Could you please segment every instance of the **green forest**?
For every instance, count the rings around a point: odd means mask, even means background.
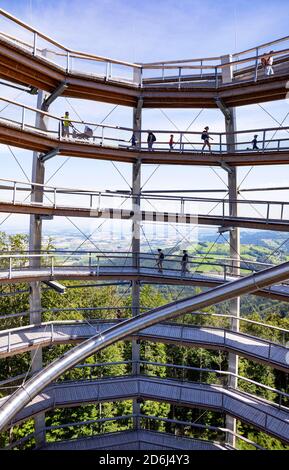
[[[87,322],[92,319],[114,319],[118,308],[124,318],[130,315],[131,293],[130,285],[74,288],[76,281],[65,281],[66,292],[63,296],[42,284],[42,322],[80,320]],[[132,400],[92,404],[71,408],[56,409],[46,413],[46,436],[47,442],[73,439],[132,428],[133,418],[129,417],[133,412]],[[199,371],[167,366],[171,364],[222,371],[227,369],[227,353],[220,351],[141,341],[141,360],[166,364],[166,366],[147,364],[142,364],[141,373],[159,377],[179,378],[179,380],[198,381],[209,383],[224,384],[224,377],[216,372]],[[215,427],[225,427],[225,416],[220,412],[208,410],[187,408],[169,404],[150,401],[143,401],[140,405],[142,417],[139,424],[149,429],[192,437],[220,441],[224,440],[224,432],[194,427],[190,423]],[[59,380],[90,380],[107,376],[119,376],[131,373],[131,342],[124,340],[86,359],[84,367],[71,369]],[[29,285],[19,283],[15,284],[0,285],[0,304],[1,326],[2,330],[29,325],[29,315],[23,314],[29,311]],[[241,300],[241,317],[289,330],[288,303],[255,296],[244,296]],[[289,393],[288,374],[259,363],[240,357],[240,375],[284,392]],[[141,305],[144,311],[199,292],[201,288],[141,285]],[[185,315],[174,321],[182,324],[219,326],[230,328],[230,319],[215,314],[226,315],[230,313],[230,302],[225,302],[199,312]],[[16,449],[29,449],[35,446],[34,427],[34,419],[29,420],[1,434],[0,441],[1,448],[11,445]],[[26,352],[1,360],[0,365],[0,383],[11,377],[27,373],[31,365],[31,352]],[[245,437],[266,449],[289,449],[280,441],[238,421],[238,434]],[[241,320],[239,329],[244,332],[284,344],[289,338],[284,332]],[[0,248],[3,253],[8,250],[22,252],[27,249],[27,236],[0,233]],[[278,394],[240,379],[237,385],[240,389],[278,403]],[[52,345],[43,349],[43,361],[45,366],[74,345]],[[248,246],[242,255],[264,260],[266,248]],[[2,397],[10,394],[21,381],[17,380],[10,385],[1,387],[0,393]],[[236,443],[240,449],[255,449],[252,445],[239,438]],[[163,421],[159,418],[166,418],[185,422],[188,424],[177,424]],[[108,310],[77,310],[97,307],[114,307]],[[208,242],[199,247],[205,251],[211,248]],[[43,249],[53,249],[53,239]],[[218,257],[223,251],[221,243],[217,252]],[[33,435],[17,445],[17,442],[31,434]],[[280,262],[277,256],[269,262]],[[12,315],[23,311],[22,317]],[[125,361],[125,364],[106,364]],[[283,404],[289,406],[285,397]],[[149,416],[154,416],[159,419],[152,420]],[[93,364],[104,364],[99,367]]]

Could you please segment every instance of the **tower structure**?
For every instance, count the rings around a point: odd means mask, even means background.
[[[45,412],[60,407],[132,399],[132,429],[115,434],[93,434],[90,439],[77,439],[77,448],[139,448],[142,444],[152,448],[235,449],[242,437],[238,433],[236,420],[247,423],[285,442],[289,442],[289,409],[280,405],[288,399],[286,393],[275,390],[279,405],[244,391],[239,385],[238,356],[243,356],[288,373],[288,349],[284,344],[250,336],[240,329],[240,296],[249,293],[289,301],[289,286],[281,283],[288,277],[288,263],[273,267],[252,262],[240,262],[240,227],[288,231],[289,221],[286,217],[286,201],[279,201],[280,217],[272,216],[272,201],[260,201],[266,208],[266,217],[239,216],[239,209],[237,172],[238,166],[288,164],[289,152],[280,127],[273,130],[278,136],[273,142],[265,136],[273,129],[263,129],[259,153],[247,149],[252,130],[238,132],[236,125],[236,106],[286,98],[289,62],[286,53],[276,52],[275,76],[264,77],[260,64],[262,46],[234,55],[226,55],[213,60],[204,58],[196,65],[197,60],[143,64],[132,64],[70,50],[0,9],[2,15],[31,35],[31,41],[27,43],[4,32],[0,33],[0,78],[27,91],[38,91],[36,107],[31,107],[3,98],[4,102],[21,111],[19,121],[0,116],[0,142],[33,151],[32,174],[30,183],[3,180],[3,188],[11,193],[11,201],[0,200],[0,212],[30,214],[28,265],[19,267],[15,262],[21,255],[7,255],[9,262],[3,269],[2,284],[25,282],[30,286],[30,323],[24,328],[10,328],[0,334],[0,354],[3,358],[32,349],[31,373],[35,374],[7,399],[0,400],[0,428],[4,431],[34,415],[35,424],[33,437],[38,448],[73,448],[75,441],[48,443],[45,436],[46,429]],[[89,265],[71,267],[55,261],[62,253],[43,253],[42,238],[42,218],[60,216],[129,219],[132,226],[129,265],[118,266],[113,263],[108,267],[106,262],[119,254],[88,253]],[[190,224],[195,218],[184,210],[184,201],[200,202],[199,224],[217,226],[220,232],[229,234],[230,257],[218,262],[223,272],[214,272],[216,260],[208,259],[206,265],[211,274],[197,272],[204,260],[192,260],[195,270],[188,274],[182,270],[180,256],[167,257],[165,268],[156,263],[155,254],[141,252],[142,223],[148,220]],[[124,322],[114,320],[100,321],[94,318],[85,330],[85,322],[77,324],[42,323],[41,283],[45,282],[60,293],[62,289],[59,280],[91,280],[92,273],[96,278],[96,284],[102,281],[130,282],[131,318]],[[181,208],[177,214],[166,210],[165,203],[171,199],[171,194],[145,196],[161,203],[162,210],[144,210],[141,174],[142,166],[151,163],[160,165],[213,166],[223,169],[228,179],[228,197],[216,200],[221,208],[217,214],[203,213],[201,207],[212,202],[212,198],[194,198],[189,195],[174,196]],[[45,185],[45,163],[56,155],[99,160],[121,161],[131,166],[131,192],[121,196],[130,198],[130,209],[111,208],[108,194],[77,188],[71,189],[68,184],[59,188]],[[208,371],[227,378],[216,385],[171,379],[167,376],[150,376],[141,373],[146,361],[141,360],[140,345],[142,341],[164,342],[189,347],[214,349],[227,352],[228,370]],[[154,130],[160,137],[153,151],[149,151],[145,142],[147,130],[142,128],[142,109],[159,107],[178,108],[218,108],[225,119],[225,132],[213,133],[215,141],[212,152],[201,153],[201,144],[192,151],[191,146],[199,132],[179,131],[178,142],[172,151],[165,143],[171,131]],[[88,121],[82,135],[72,133],[68,139],[62,133],[63,118],[49,114],[49,107],[60,95],[129,106],[132,112],[132,129],[95,124],[101,133],[94,134]],[[154,423],[159,420],[175,427],[190,426],[190,437],[154,432],[144,425],[141,402],[146,400],[161,401],[184,408],[211,409],[221,411],[226,427],[205,425],[206,430],[222,434],[222,439],[216,442],[196,438],[198,426],[176,419],[148,417]],[[101,378],[68,384],[54,381],[77,364],[102,348],[124,339],[132,342],[130,377]],[[179,300],[142,315],[141,288],[146,283],[163,284],[186,287],[218,287],[194,297]],[[200,310],[226,300],[230,302],[230,328],[194,327],[190,324],[160,323],[189,312],[198,316]],[[49,344],[76,342],[81,344],[54,363],[43,368],[42,348]],[[104,66],[104,75],[86,75],[73,68],[72,58],[83,62],[88,58]],[[86,208],[69,205],[69,198],[84,193],[89,196]],[[28,189],[31,193],[31,202],[18,201],[18,193]],[[114,65],[123,67],[127,73],[126,81],[114,74]],[[191,373],[200,368],[177,364],[174,368]],[[49,43],[49,53],[38,46],[40,39]],[[60,194],[67,196],[67,205],[57,203]],[[28,111],[34,113],[34,126],[26,116]],[[172,364],[160,363],[148,365],[169,368]],[[108,130],[114,133],[112,138],[104,136]],[[92,266],[91,257],[97,259],[96,267]],[[46,394],[41,401],[39,395],[44,389]],[[22,442],[10,445],[18,448]],[[96,198],[102,203],[94,206]],[[133,133],[137,142],[130,140]],[[160,76],[152,75],[158,69]]]

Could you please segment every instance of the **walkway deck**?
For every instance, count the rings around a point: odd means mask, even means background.
[[[228,351],[284,371],[289,373],[289,350],[286,346],[272,342],[268,340],[224,329],[212,327],[201,327],[168,323],[148,327],[133,337],[143,340],[173,344],[189,347],[198,347]],[[34,325],[8,330],[0,331],[0,359],[31,350],[53,344],[68,344],[80,342],[116,324],[113,320],[90,320],[89,322],[75,321],[64,322],[56,321],[44,323],[40,325]]]
[[[108,433],[92,437],[49,443],[40,450],[211,450],[227,450],[226,445],[199,439],[194,439],[176,436],[171,434],[156,431],[142,430],[135,431],[123,431]]]
[[[177,380],[140,376],[126,376],[124,377],[111,377],[103,379],[88,381],[64,382],[55,384],[49,387],[31,401],[22,411],[18,413],[13,421],[14,424],[19,423],[36,414],[56,408],[71,407],[96,402],[105,402],[137,398],[177,404],[179,406],[212,409],[229,414],[263,431],[280,439],[285,442],[289,442],[289,409],[280,407],[268,401],[235,389],[226,389],[218,385],[184,382]],[[6,398],[0,400],[0,404],[4,403]]]
[[[163,273],[158,273],[156,269],[152,268],[142,268],[138,269],[130,267],[100,267],[97,275],[91,275],[91,270],[87,267],[55,267],[52,274],[50,267],[38,269],[31,268],[13,269],[10,276],[8,269],[0,271],[0,284],[7,284],[23,282],[27,282],[51,280],[110,280],[122,281],[127,280],[136,280],[145,283],[152,283],[176,285],[211,287],[217,286],[227,282],[237,279],[231,276],[224,277],[224,274],[203,274],[193,273],[181,276],[179,271],[164,269]],[[276,300],[289,301],[289,285],[285,284],[280,284],[257,290],[254,294],[264,297],[268,297]]]

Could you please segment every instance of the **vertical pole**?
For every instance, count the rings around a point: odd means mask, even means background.
[[[132,200],[134,213],[132,223],[132,264],[134,269],[139,269],[140,235],[141,228],[140,227],[141,220],[140,219],[140,203],[141,181],[141,159],[140,158],[133,164],[132,173],[132,190],[133,196]],[[132,281],[132,315],[135,316],[140,313],[140,284],[138,280]],[[133,363],[132,368],[132,372],[135,376],[140,373],[140,345],[138,341],[134,340],[132,342],[132,359]],[[141,139],[141,120],[142,102],[139,102],[137,107],[133,111],[133,127],[138,143]],[[139,429],[140,425],[140,421],[138,417],[140,414],[140,405],[135,399],[133,402],[133,414],[136,415],[134,419],[134,429]]]
[[[224,105],[221,109],[225,117],[227,153],[233,153],[236,149],[236,125],[236,117],[235,108],[226,108]],[[230,256],[232,259],[232,275],[238,276],[240,272],[240,235],[239,228],[235,227],[230,230]],[[237,196],[238,198],[237,181],[237,171],[235,167],[230,167],[228,174],[229,206],[229,216],[238,216]],[[239,331],[240,303],[240,297],[236,297],[230,301],[230,312],[232,316],[231,321],[231,329],[234,331]],[[238,355],[229,352],[228,357],[228,371],[235,375],[238,374],[238,366],[239,364]],[[233,81],[233,69],[231,65],[222,68],[222,83],[229,83]],[[229,415],[226,415],[226,428],[236,434],[236,419]],[[226,435],[226,442],[234,448],[236,445],[236,439],[235,435],[228,432]],[[228,387],[237,388],[237,378],[233,375],[228,375]],[[221,56],[221,62],[229,64],[232,60],[232,55]]]
[[[40,282],[30,282],[30,293],[29,297],[30,309],[30,324],[41,324],[41,287]],[[30,215],[29,248],[30,252],[36,253],[41,250],[42,229],[42,219],[37,215]],[[36,447],[40,447],[44,445],[46,441],[45,430],[45,413],[39,413],[34,419],[36,438]],[[32,183],[44,184],[44,164],[40,161],[38,152],[33,152],[32,171]],[[42,359],[42,348],[38,347],[35,351],[31,351],[31,369],[32,373],[42,368],[43,364]],[[43,187],[32,185],[31,202],[43,202]],[[35,127],[43,130],[47,130],[47,118],[38,113],[36,117]],[[30,260],[30,266],[34,269],[40,268],[41,262],[41,257],[32,257]],[[42,110],[45,97],[43,91],[38,91],[37,108]]]
[[[239,255],[240,251],[240,235],[239,228],[235,227],[230,230],[230,256],[232,259],[232,275],[239,276],[240,272],[240,259]],[[230,216],[237,216],[238,212],[237,197],[238,197],[237,182],[237,170],[235,167],[231,167],[231,172],[228,173],[229,205],[229,212]],[[240,303],[240,297],[236,297],[230,301],[230,311],[232,316],[231,323],[231,327],[232,331],[239,331]],[[226,132],[231,133],[236,131],[236,125],[235,108],[229,108],[226,120]],[[229,352],[228,357],[228,371],[234,374],[238,374],[238,368],[239,362],[238,355]],[[236,419],[231,417],[230,415],[226,415],[226,427],[235,433],[236,433]],[[229,134],[227,137],[228,152],[235,152],[235,134]],[[231,446],[235,447],[236,443],[236,439],[234,435],[230,433],[227,433],[227,441]],[[233,376],[229,376],[228,385],[233,388],[237,388],[237,378]]]

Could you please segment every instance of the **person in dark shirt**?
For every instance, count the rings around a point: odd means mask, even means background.
[[[133,148],[135,148],[137,143],[137,140],[135,135],[133,132],[131,139],[130,140],[132,149]]]
[[[171,133],[169,143],[170,151],[173,150],[174,144],[174,137]]]
[[[259,146],[258,148],[257,143],[258,143],[257,140],[258,135],[254,135],[254,140],[253,138],[252,143],[253,147],[252,150],[259,150]]]
[[[211,146],[211,145],[209,141],[210,139],[213,140],[213,138],[211,138],[208,131],[209,131],[209,127],[207,125],[204,129],[203,133],[202,133],[201,137],[204,142],[202,149],[202,154],[206,146],[209,150],[212,155]]]
[[[157,262],[158,272],[163,272],[163,266],[164,254],[161,249],[158,249],[158,255]]]
[[[188,265],[189,259],[188,255],[187,250],[183,250],[183,254],[181,262],[181,275],[184,275],[189,272]]]
[[[156,138],[154,134],[150,131],[149,131],[147,139],[148,146],[148,150],[151,151],[153,151],[153,145],[156,140]]]

